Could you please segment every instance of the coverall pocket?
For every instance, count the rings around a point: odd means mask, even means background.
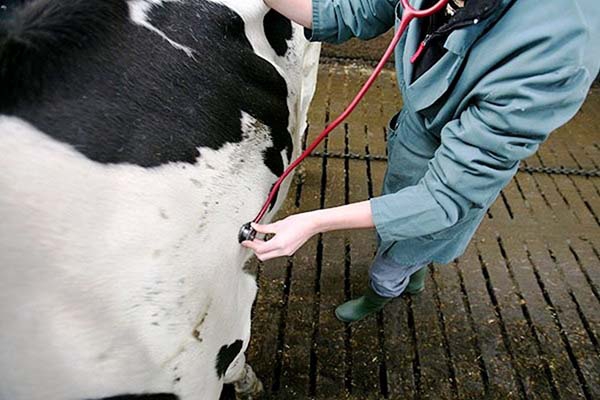
[[[402,111],[400,111],[393,116],[388,123],[387,129],[386,130],[386,134],[388,146],[388,155],[391,151],[390,147],[393,143],[394,139],[397,135],[400,115]]]

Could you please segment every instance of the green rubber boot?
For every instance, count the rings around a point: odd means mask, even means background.
[[[362,296],[356,299],[351,300],[342,304],[336,308],[335,313],[337,319],[343,322],[356,322],[380,310],[389,302],[394,298],[378,296],[369,285],[366,293]]]
[[[409,295],[416,295],[420,293],[424,290],[425,284],[424,282],[426,277],[428,268],[425,266],[411,275],[410,278],[409,283],[406,288],[404,292]]]

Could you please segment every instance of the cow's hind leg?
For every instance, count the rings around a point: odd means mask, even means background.
[[[242,375],[240,379],[234,382],[233,381],[236,393],[236,398],[239,400],[251,400],[259,398],[263,391],[263,385],[256,375],[252,368],[247,363],[244,366]]]
[[[262,383],[258,378],[250,366],[246,363],[244,354],[242,353],[229,368],[226,374],[224,382],[233,384],[235,389],[237,400],[251,400],[259,398],[263,391],[263,387]]]

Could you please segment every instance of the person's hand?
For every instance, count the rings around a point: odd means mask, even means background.
[[[374,227],[370,201],[366,200],[361,202],[303,213],[290,216],[280,221],[267,225],[251,224],[258,233],[276,235],[268,241],[258,239],[242,242],[242,245],[253,250],[258,258],[263,261],[278,257],[289,256],[293,254],[307,241],[315,234],[328,232],[333,230],[370,228]]]
[[[241,243],[243,246],[253,250],[258,259],[262,261],[284,256],[291,256],[308,240],[317,233],[317,225],[314,213],[309,212],[290,216],[284,219],[268,225],[261,225],[252,223],[252,227],[259,233],[266,234],[275,234],[270,240],[266,241],[259,239],[252,241],[245,241]]]

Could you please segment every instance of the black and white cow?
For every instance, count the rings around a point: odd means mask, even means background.
[[[250,335],[250,309],[256,293],[255,279],[242,269],[250,253],[237,245],[237,230],[259,210],[272,184],[297,151],[315,84],[319,48],[306,43],[301,28],[266,8],[261,0],[0,0],[0,400],[78,400],[103,399],[201,400],[218,398],[223,383],[238,382],[238,387],[257,385],[243,355]]]

